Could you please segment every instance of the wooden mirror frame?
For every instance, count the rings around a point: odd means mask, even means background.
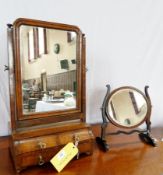
[[[101,136],[100,137],[96,137],[96,141],[97,143],[104,152],[105,150],[105,152],[109,150],[109,146],[106,139],[106,136],[109,135],[127,134],[127,135],[135,133],[139,133],[139,138],[144,142],[150,145],[155,146],[156,146],[156,144],[155,139],[151,136],[150,131],[151,133],[151,123],[150,119],[151,115],[151,110],[152,108],[150,96],[149,97],[148,90],[149,86],[145,86],[144,90],[145,92],[145,94],[144,94],[139,90],[136,88],[130,86],[126,86],[118,88],[111,92],[110,88],[111,89],[109,84],[105,86],[108,88],[104,99],[103,102],[101,110],[102,114],[101,134]],[[147,113],[143,120],[139,123],[135,125],[130,127],[126,127],[118,124],[114,121],[113,121],[109,115],[108,110],[108,103],[113,94],[117,92],[119,90],[124,89],[126,88],[130,88],[137,91],[139,93],[144,97],[147,103]],[[128,131],[119,130],[115,132],[113,132],[107,133],[106,130],[109,123],[111,123],[117,127],[124,129],[132,129],[134,130],[131,130],[127,132]],[[135,129],[132,128],[135,128],[143,123],[144,121],[146,124],[146,129],[143,130],[139,129]]]
[[[12,55],[13,59],[13,64],[14,65],[10,64],[10,70],[15,68],[15,79],[11,79],[10,81],[10,85],[16,84],[15,85],[15,93],[11,94],[11,106],[16,106],[17,108],[12,107],[11,113],[12,119],[12,129],[16,128],[36,125],[49,123],[51,122],[55,123],[56,122],[60,122],[78,119],[82,121],[85,121],[85,110],[86,112],[85,105],[85,74],[86,70],[85,65],[85,38],[80,29],[76,26],[64,24],[48,22],[44,21],[28,19],[23,18],[19,18],[12,24],[14,25],[8,25],[8,27],[12,28],[13,34],[12,40],[13,41],[9,40],[9,46],[12,45],[14,50],[8,49],[13,52],[9,54],[11,58]],[[69,31],[73,31],[77,33],[77,57],[76,55],[77,61],[76,59],[77,65],[77,86],[78,84],[77,93],[77,105],[75,109],[62,110],[34,113],[28,114],[27,116],[23,114],[22,103],[22,92],[21,75],[20,52],[20,36],[19,38],[20,26],[22,26],[23,25],[34,26],[38,27],[42,27],[51,29],[55,29]]]
[[[49,162],[55,154],[69,142],[79,143],[79,147],[78,147],[80,154],[90,155],[93,153],[94,141],[94,136],[90,125],[85,123],[86,104],[85,85],[85,74],[86,70],[85,63],[85,37],[78,27],[70,25],[64,24],[54,23],[36,20],[27,19],[19,18],[13,24],[8,24],[8,40],[9,62],[9,69],[7,66],[5,70],[9,70],[9,80],[10,96],[11,126],[10,147],[10,151],[13,161],[17,173],[26,168],[31,166],[38,165],[40,166],[47,162]],[[26,25],[42,27],[69,31],[73,31],[77,33],[77,78],[78,87],[77,94],[77,107],[74,109],[70,109],[62,111],[58,111],[42,112],[33,114],[29,114],[26,118],[23,114],[22,107],[22,103],[21,70],[20,63],[19,30],[21,25]]]
[[[135,128],[142,124],[143,123],[147,120],[150,120],[151,111],[151,107],[150,100],[138,89],[134,87],[128,86],[124,86],[119,88],[118,88],[112,91],[109,96],[106,103],[106,114],[108,115],[106,115],[109,121],[114,125],[121,128],[130,129]],[[142,95],[142,96],[146,102],[147,106],[147,112],[143,119],[138,123],[137,124],[132,126],[127,126],[129,127],[119,124],[113,120],[109,113],[109,111],[107,105],[114,94],[115,94],[119,91],[122,90],[126,90],[124,89],[129,89],[133,90],[138,93]]]

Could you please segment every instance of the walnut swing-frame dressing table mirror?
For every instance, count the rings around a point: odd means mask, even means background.
[[[41,165],[50,160],[63,146],[69,142],[75,142],[76,138],[79,142],[79,153],[93,154],[93,141],[94,137],[91,130],[91,127],[85,123],[86,100],[85,95],[85,74],[86,70],[85,63],[85,37],[78,27],[70,25],[21,18],[16,20],[13,24],[8,24],[8,39],[9,61],[10,104],[11,108],[11,142],[10,147],[11,153],[16,170],[18,172],[27,167],[34,165]]]

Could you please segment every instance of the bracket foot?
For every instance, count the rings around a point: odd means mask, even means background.
[[[149,133],[140,133],[139,136],[140,139],[147,144],[148,144],[155,147],[156,145],[157,147],[155,139],[150,136]]]
[[[103,151],[105,152],[109,150],[109,146],[106,141],[106,140],[101,139],[100,137],[96,137],[96,142]]]

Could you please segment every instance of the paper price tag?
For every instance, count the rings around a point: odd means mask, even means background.
[[[71,142],[69,143],[58,152],[50,161],[54,167],[55,167],[58,172],[60,172],[73,158],[74,157],[76,156],[78,152],[78,148],[72,143]]]

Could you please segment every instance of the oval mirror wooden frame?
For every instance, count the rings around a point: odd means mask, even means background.
[[[100,137],[96,137],[96,141],[97,143],[103,151],[107,151],[109,150],[109,146],[107,142],[106,137],[108,135],[127,134],[132,134],[136,132],[139,133],[139,136],[142,141],[150,145],[155,146],[156,146],[156,143],[154,138],[152,138],[150,133],[151,131],[151,123],[150,119],[151,115],[151,109],[152,107],[150,97],[148,93],[148,86],[145,86],[145,94],[144,94],[139,90],[136,88],[130,86],[126,86],[118,88],[111,92],[110,91],[110,85],[106,85],[107,89],[107,92],[104,99],[101,110],[102,114],[102,118],[103,122],[101,126],[101,135]],[[130,88],[141,94],[144,98],[147,104],[147,111],[146,115],[142,121],[135,125],[130,127],[127,127],[123,125],[121,125],[114,121],[109,114],[107,107],[108,105],[109,99],[118,91],[122,89],[128,89]],[[119,130],[115,132],[110,133],[106,133],[106,129],[109,123],[111,123],[117,127],[119,127],[123,129],[130,129],[130,131],[126,132],[128,131]],[[137,128],[139,126],[145,122],[146,124],[146,129],[142,130],[138,129]],[[137,129],[134,129],[132,128],[136,128]]]
[[[142,92],[138,89],[134,87],[130,86],[125,86],[118,88],[114,90],[110,93],[109,98],[107,100],[105,108],[106,108],[106,114],[108,115],[106,115],[109,121],[114,125],[118,127],[123,128],[129,129],[138,127],[140,125],[145,122],[148,118],[150,118],[151,111],[151,107],[150,102],[144,94],[143,92]],[[107,105],[112,97],[118,92],[122,90],[126,90],[128,89],[132,90],[140,94],[144,99],[147,105],[147,110],[146,114],[141,121],[136,124],[137,125],[128,126],[122,125],[117,122],[114,120],[112,118],[109,113],[109,111]]]

